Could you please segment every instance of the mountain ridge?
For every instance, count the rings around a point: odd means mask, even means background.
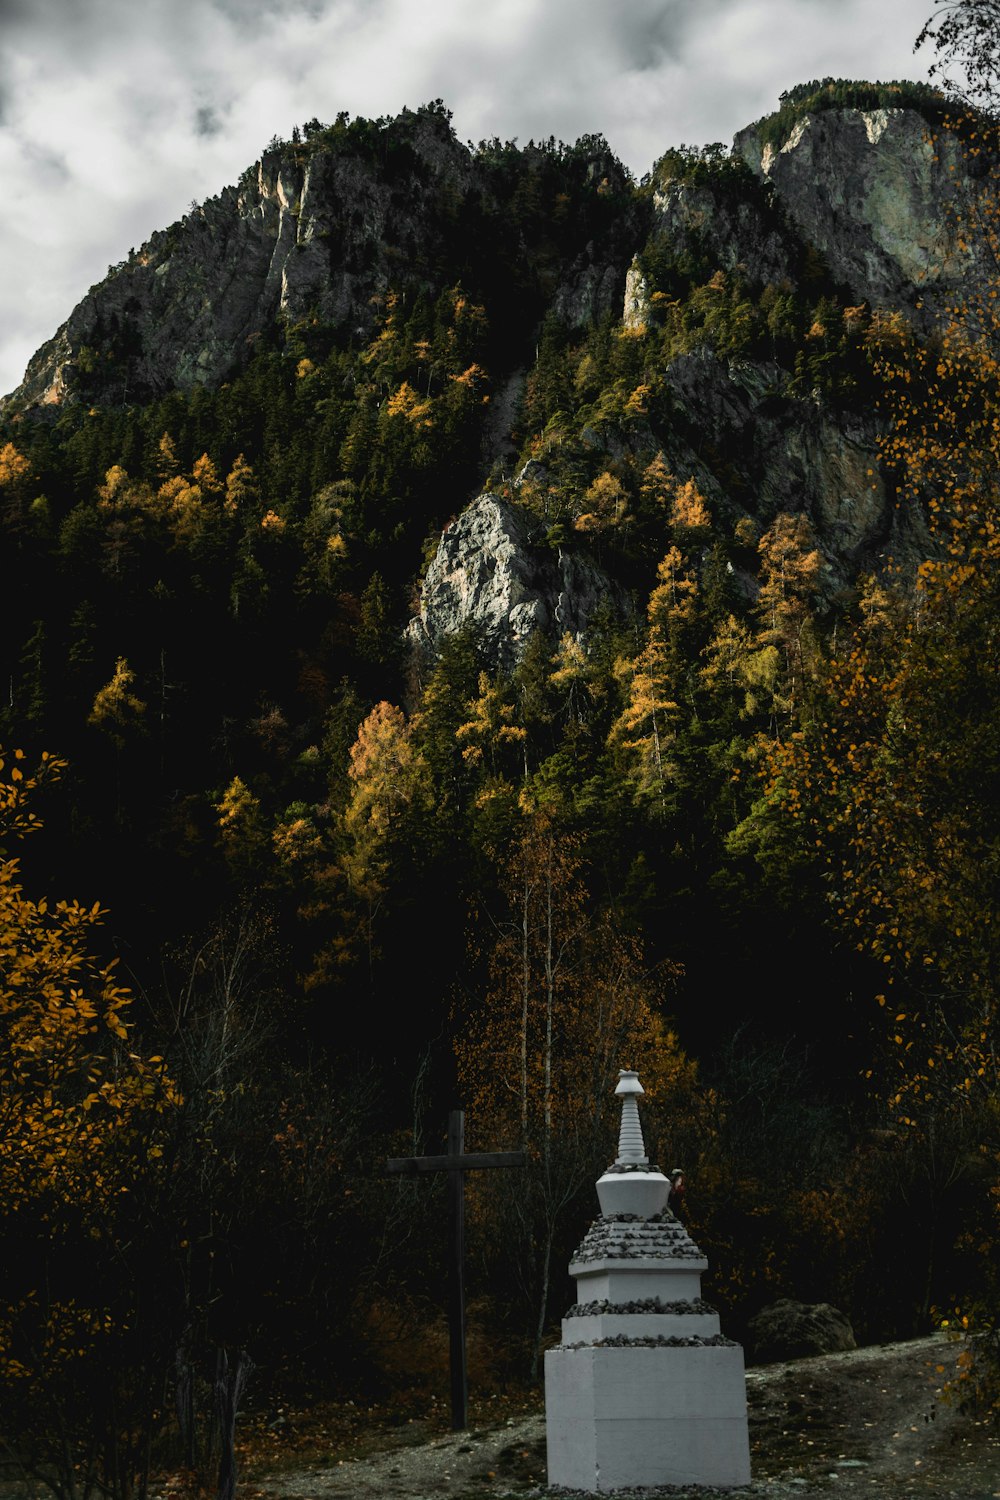
[[[222,388],[268,350],[306,375],[333,354],[376,376],[357,436],[397,409],[419,422],[420,398],[461,380],[479,393],[461,422],[481,427],[480,444],[423,504],[431,534],[487,490],[520,506],[544,544],[598,547],[603,521],[582,521],[582,494],[592,480],[665,456],[671,471],[694,479],[717,516],[766,526],[781,510],[808,514],[825,560],[820,593],[830,602],[890,554],[914,567],[928,549],[923,517],[894,508],[877,461],[879,418],[867,399],[864,347],[887,317],[903,316],[921,337],[933,332],[961,281],[977,271],[975,245],[956,240],[955,201],[969,188],[958,131],[948,133],[945,101],[924,86],[825,82],[789,91],[776,112],[739,131],[732,148],[670,149],[637,185],[597,135],[574,144],[459,143],[441,101],[380,121],[311,122],[289,142],[275,142],[229,187],[150,240],[93,289],[29,364],[24,383],[0,406],[3,415],[70,419]],[[615,388],[588,402],[582,361],[572,390],[546,384],[544,343],[595,337],[602,326],[622,340]],[[469,622],[454,602],[478,597],[473,556],[455,596],[433,598],[453,536],[420,586],[421,650]],[[536,619],[555,620],[567,614],[540,556],[513,569],[538,604]],[[508,661],[525,647],[523,609],[506,617],[491,606],[487,656]],[[397,325],[431,327],[445,304],[470,314],[469,333],[398,345]],[[349,440],[338,463],[322,459],[327,480],[350,472]],[[629,376],[629,340],[647,367]],[[399,384],[400,355],[414,373]]]
[[[276,325],[312,318],[362,339],[374,325],[373,303],[391,286],[420,285],[435,292],[464,268],[441,244],[446,235],[496,230],[504,212],[490,158],[504,152],[527,162],[540,147],[484,142],[474,150],[458,141],[441,100],[391,119],[309,123],[305,139],[272,143],[238,180],[150,239],[85,294],[63,325],[34,353],[19,387],[0,400],[0,413],[64,404],[66,400],[144,401],[168,389],[218,384],[245,364],[256,341],[273,335]],[[799,236],[833,258],[830,273],[867,299],[905,300],[910,317],[919,313],[906,289],[921,271],[951,286],[962,276],[937,224],[950,170],[960,162],[956,142],[945,133],[942,159],[937,162],[927,132],[941,129],[943,98],[925,86],[845,84],[831,80],[784,94],[780,109],[736,133],[732,153],[771,188]],[[669,150],[650,173],[651,194],[634,184],[601,137],[587,137],[559,152],[579,159],[591,184],[621,211],[629,199],[624,225],[587,223],[563,245],[559,285],[546,287],[548,303],[576,327],[621,302],[623,275],[650,228],[670,234],[705,215],[703,182],[671,176],[664,164],[684,154]],[[874,191],[896,215],[895,244],[849,244],[849,234],[830,234],[831,211],[850,226],[864,220]],[[893,169],[891,182],[855,142],[845,154],[863,178],[849,203],[829,187],[845,151],[844,122],[853,120]],[[789,247],[774,244],[759,271],[790,275]],[[506,245],[506,268],[537,258],[538,245]],[[808,212],[806,174],[829,199]],[[835,103],[838,88],[846,99],[871,100],[873,109]],[[739,236],[729,233],[728,256],[739,255]],[[894,248],[906,264],[894,265]]]
[[[561,266],[565,273],[561,304],[571,318],[598,314],[608,307],[607,259],[622,258],[620,229],[598,210],[614,201],[629,221],[643,217],[638,202],[626,203],[628,176],[600,137],[585,138],[574,147],[516,149],[512,143],[485,143],[477,156],[456,139],[445,107],[438,102],[390,120],[319,127],[310,141],[274,145],[232,185],[150,239],[86,293],[61,328],[33,355],[21,385],[0,403],[0,411],[60,405],[67,400],[145,401],[169,389],[218,384],[244,366],[256,342],[302,320],[320,321],[351,341],[369,336],[387,290],[413,287],[433,296],[474,268],[461,239],[484,253],[486,278],[505,272],[537,293],[532,283],[548,270],[537,263],[551,248],[502,237],[505,155],[527,162],[548,150],[548,165],[589,182],[604,202],[563,235]]]

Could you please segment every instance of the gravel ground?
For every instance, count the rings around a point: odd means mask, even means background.
[[[940,1336],[750,1369],[747,1380],[753,1483],[740,1491],[665,1488],[628,1492],[634,1495],[710,1500],[714,1495],[745,1496],[749,1500],[829,1500],[836,1495],[856,1500],[1000,1500],[1000,1429],[962,1415],[939,1398],[943,1383],[954,1373],[957,1345]],[[545,1416],[541,1412],[501,1424],[410,1444],[387,1432],[384,1446],[364,1459],[248,1473],[240,1489],[244,1500],[440,1500],[530,1500],[534,1497],[569,1497],[569,1492],[545,1487]]]

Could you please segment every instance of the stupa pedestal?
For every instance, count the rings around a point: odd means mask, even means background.
[[[597,1184],[601,1210],[568,1267],[577,1284],[577,1302],[562,1321],[562,1343],[544,1356],[549,1483],[596,1494],[643,1486],[671,1485],[740,1486],[751,1482],[743,1349],[721,1335],[718,1314],[701,1299],[701,1275],[708,1263],[667,1205],[671,1184],[645,1157],[636,1099],[643,1091],[635,1073],[622,1072],[616,1093],[623,1097],[619,1156]]]

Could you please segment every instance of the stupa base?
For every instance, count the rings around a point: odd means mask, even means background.
[[[749,1484],[751,1478],[742,1347],[728,1343],[709,1344],[558,1347],[545,1353],[545,1371],[548,1465],[548,1483],[591,1493],[609,1494],[624,1488],[661,1485],[735,1487]]]

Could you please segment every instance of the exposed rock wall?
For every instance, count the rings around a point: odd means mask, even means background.
[[[391,164],[348,145],[268,151],[252,173],[152,239],[89,293],[54,337],[35,355],[11,406],[58,404],[77,395],[132,403],[169,389],[220,383],[281,325],[314,318],[364,340],[373,326],[376,298],[390,286],[429,285],[449,275],[446,243],[465,207],[487,215],[485,178],[442,114],[404,119],[405,148]],[[758,284],[796,282],[811,247],[859,302],[902,309],[926,326],[939,315],[949,292],[977,270],[976,251],[959,249],[950,214],[955,195],[973,191],[954,139],[931,144],[923,117],[911,109],[843,109],[806,114],[777,151],[752,127],[736,136],[735,148],[749,167],[746,181],[668,182],[650,195],[630,195],[620,166],[597,153],[588,170],[621,208],[597,237],[566,246],[557,265],[547,242],[539,281],[550,309],[567,324],[582,329],[614,308],[626,329],[639,332],[650,316],[650,290],[638,256],[649,235],[674,254],[688,252]],[[807,512],[827,561],[824,589],[831,595],[889,551],[899,560],[927,554],[919,517],[896,513],[877,474],[875,416],[789,395],[788,372],[765,362],[729,361],[705,349],[674,359],[665,375],[672,415],[669,430],[627,436],[612,424],[579,433],[584,446],[601,448],[612,462],[662,448],[674,473],[693,475],[717,512],[750,512],[766,525],[779,510]],[[472,624],[496,665],[513,666],[534,629],[580,637],[600,602],[627,609],[625,593],[580,554],[537,546],[526,511],[481,494],[443,535],[408,637],[426,658],[433,658],[442,636]],[[498,369],[482,462],[513,460],[516,407],[525,372]]]
[[[705,348],[674,360],[666,376],[680,430],[688,432],[688,448],[677,447],[669,457],[675,472],[690,472],[716,508],[737,505],[767,526],[779,511],[804,512],[810,517],[826,561],[825,592],[833,593],[857,573],[859,566],[875,565],[879,552],[890,551],[898,557],[916,542],[911,523],[895,514],[877,467],[878,426],[873,414],[836,408],[821,400],[791,399],[786,393],[788,374],[777,365],[726,360]],[[705,463],[714,448],[735,456],[729,467],[738,481],[723,492]]]
[[[790,223],[824,258],[832,276],[874,306],[904,309],[923,324],[940,315],[947,297],[975,270],[975,252],[960,250],[949,210],[957,198],[974,191],[957,138],[943,133],[932,143],[928,124],[917,111],[905,108],[869,110],[840,108],[804,115],[778,151],[763,143],[755,126],[738,133],[733,147],[762,179],[769,182]]]
[[[12,405],[57,403],[73,390],[81,375],[89,377],[102,396],[139,401],[171,388],[218,384],[245,360],[257,339],[271,333],[279,319],[293,322],[309,317],[365,335],[374,321],[373,295],[414,275],[414,261],[434,259],[440,234],[440,204],[467,191],[473,170],[468,150],[436,122],[416,116],[409,170],[397,175],[379,171],[359,155],[326,147],[307,155],[289,147],[266,154],[239,187],[229,187],[149,242],[88,293],[58,332],[30,361],[22,386],[8,399]],[[104,363],[118,388],[101,389]]]
[[[650,313],[650,307],[647,282],[638,260],[634,259],[627,273],[622,318],[623,327],[630,332],[644,332]]]
[[[573,552],[539,546],[532,536],[530,519],[525,511],[491,494],[482,494],[444,532],[422,585],[420,613],[407,628],[407,640],[426,664],[432,662],[444,637],[469,627],[476,631],[490,665],[510,669],[517,663],[535,629],[544,629],[555,639],[567,634],[580,640],[596,609],[607,603],[620,612],[629,609],[627,593],[585,557]]]
[[[371,299],[389,287],[446,275],[443,241],[459,205],[481,201],[488,190],[473,158],[442,117],[422,113],[405,117],[406,151],[390,165],[349,146],[288,147],[266,153],[253,171],[147,243],[88,293],[54,337],[37,352],[9,406],[57,404],[74,394],[131,403],[174,387],[219,383],[243,363],[256,342],[282,323],[313,317],[365,337],[376,313]],[[737,135],[734,147],[772,196],[675,181],[625,207],[599,240],[571,247],[549,293],[553,312],[571,326],[583,327],[626,302],[625,326],[638,327],[645,313],[645,288],[636,262],[624,287],[626,268],[650,232],[674,251],[694,250],[760,284],[797,279],[806,245],[820,251],[833,277],[871,305],[903,308],[925,324],[937,317],[949,292],[977,270],[976,251],[959,249],[949,210],[956,196],[973,192],[957,141],[945,135],[932,145],[925,119],[913,109],[843,109],[806,114],[776,152],[753,126]],[[621,167],[609,156],[590,165],[623,203],[628,197]]]
[[[622,208],[594,235],[582,228],[565,244],[562,263],[551,264],[551,246],[525,243],[523,227],[506,218],[493,194],[490,174],[455,136],[443,112],[406,112],[384,129],[380,145],[344,139],[274,149],[242,178],[133,253],[85,296],[62,327],[31,359],[22,385],[0,405],[0,410],[57,404],[76,396],[94,402],[137,402],[176,387],[215,386],[243,366],[258,340],[306,318],[365,339],[374,325],[380,293],[415,285],[434,294],[462,279],[468,252],[462,227],[491,225],[503,243],[498,263],[517,265],[527,287],[541,282],[561,319],[579,328],[619,307],[625,270],[647,222],[647,206],[629,195],[627,173],[599,143],[585,173],[595,195],[606,190]],[[527,340],[535,313],[529,314],[524,331]],[[545,239],[544,224],[531,229]]]
[[[727,272],[737,271],[754,285],[796,280],[803,253],[802,242],[758,194],[742,197],[728,196],[715,187],[674,181],[653,192],[653,235],[676,254],[704,255]]]

